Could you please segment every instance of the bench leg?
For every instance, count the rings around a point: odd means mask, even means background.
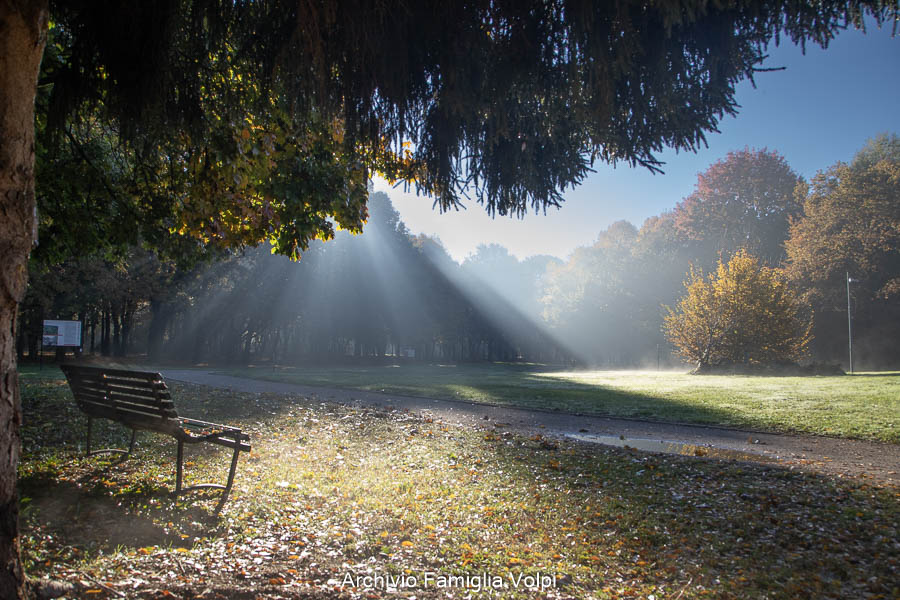
[[[96,451],[92,451],[92,432],[93,418],[89,415],[87,418],[87,430],[85,456],[90,456],[95,454],[116,453],[124,455],[123,459],[130,455],[134,448],[137,430],[132,428],[132,434],[128,449],[127,451],[122,449],[110,448]]]
[[[177,455],[176,478],[176,486],[175,493],[176,495],[180,494],[182,486],[183,468],[183,442],[179,440],[177,446]]]
[[[239,447],[235,447],[228,478],[226,485],[216,509],[216,514],[220,513],[230,493],[233,483],[238,463],[240,451]]]
[[[193,485],[186,488],[183,487],[183,456],[184,442],[179,440],[177,446],[176,469],[176,484],[173,496],[177,497],[180,493],[201,489],[218,489],[222,490],[222,494],[215,510],[215,514],[219,514],[228,498],[233,485],[241,450],[238,442],[234,449],[227,482],[225,486],[218,484],[203,484]]]

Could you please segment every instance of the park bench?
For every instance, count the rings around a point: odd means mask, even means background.
[[[137,430],[153,431],[171,436],[177,441],[177,452],[175,496],[198,489],[222,489],[222,495],[215,512],[220,512],[231,490],[241,450],[250,452],[249,435],[237,428],[178,416],[167,386],[159,373],[72,365],[61,365],[63,371],[79,408],[88,416],[86,454],[91,455],[107,452],[121,453],[127,456],[133,451]],[[226,485],[208,483],[182,487],[184,444],[210,443],[232,448],[233,455]],[[94,418],[105,418],[119,423],[131,429],[132,435],[128,450],[110,448],[91,451],[92,422]]]

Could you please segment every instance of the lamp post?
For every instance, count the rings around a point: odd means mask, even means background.
[[[856,280],[851,279],[848,272],[846,272],[847,300],[848,333],[848,342],[849,360],[850,374],[854,373],[853,367],[852,348],[852,332],[851,309],[850,284],[852,282],[856,282]]]

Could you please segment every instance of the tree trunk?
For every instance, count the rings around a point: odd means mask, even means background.
[[[26,333],[28,336],[28,357],[33,360],[38,358],[39,349],[40,349],[42,331],[35,328],[32,323],[31,331]]]
[[[27,346],[27,339],[25,333],[28,327],[21,327],[17,333],[16,351],[17,359],[20,361],[24,359],[26,346]]]
[[[127,356],[131,348],[132,327],[133,323],[134,309],[129,309],[127,304],[122,313],[121,353],[120,356]]]
[[[111,333],[110,310],[108,307],[102,310],[101,323],[101,356],[109,356],[111,352]]]
[[[93,355],[96,350],[96,332],[98,316],[96,309],[91,313],[91,317],[90,350],[90,354]]]
[[[165,301],[158,298],[151,297],[150,304],[151,319],[148,332],[148,358],[152,361],[157,361],[161,359],[162,355],[162,348],[166,330],[168,326],[171,316],[171,311]]]
[[[114,307],[111,311],[112,334],[111,355],[115,357],[121,356],[120,350],[121,348],[121,323],[118,310]]]
[[[24,598],[27,592],[20,552],[18,528],[17,467],[20,451],[21,407],[18,388],[15,349],[16,309],[24,297],[27,281],[27,260],[33,241],[35,221],[34,164],[34,104],[40,63],[46,39],[49,13],[47,0],[32,1],[0,0],[0,258],[0,387],[0,598]]]

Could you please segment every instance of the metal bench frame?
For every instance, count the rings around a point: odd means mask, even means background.
[[[152,431],[175,437],[177,444],[175,496],[198,489],[219,489],[223,491],[215,513],[220,512],[231,491],[241,451],[251,452],[250,437],[238,428],[178,416],[168,389],[160,373],[71,365],[61,365],[78,406],[88,416],[86,454],[120,453],[127,457],[133,451],[138,430]],[[184,444],[210,443],[234,449],[226,485],[206,483],[183,487],[183,460]],[[117,422],[133,430],[128,450],[113,448],[91,451],[92,422],[94,418],[103,418]]]

